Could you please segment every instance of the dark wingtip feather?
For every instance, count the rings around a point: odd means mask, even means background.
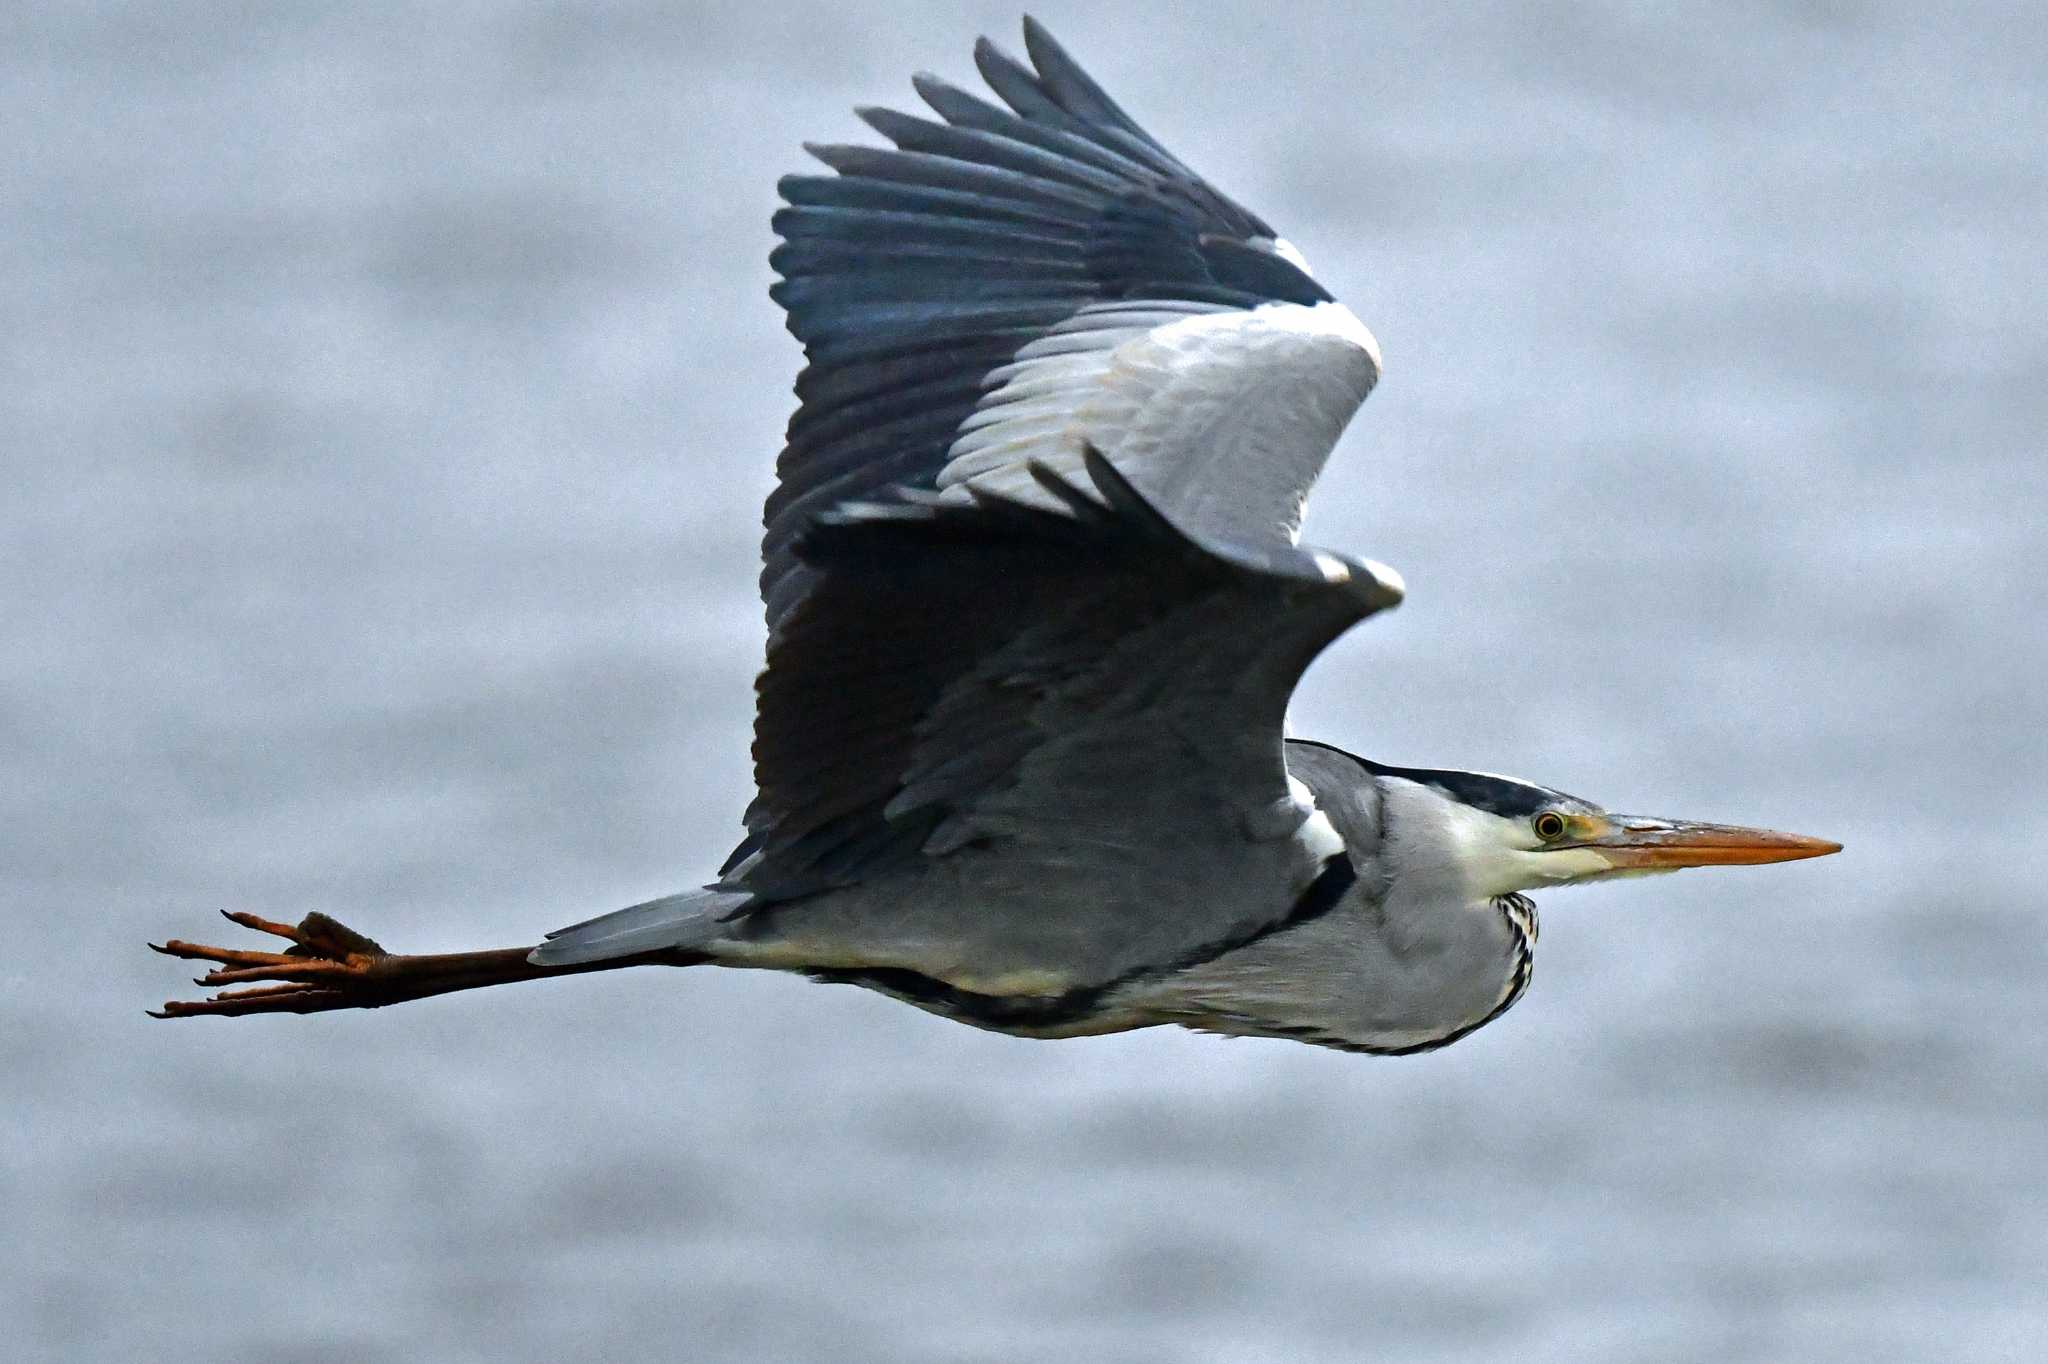
[[[1038,72],[1041,86],[1059,103],[1075,116],[1117,127],[1150,142],[1149,138],[1086,72],[1042,24],[1027,15],[1022,23],[1026,50]]]
[[[1100,502],[1088,496],[1041,460],[1033,459],[1027,462],[1027,471],[1035,483],[1066,506],[1077,519],[1098,524],[1113,517],[1112,513]]]
[[[1027,53],[1036,69],[1026,69],[991,44],[985,57],[977,47],[977,66],[992,88],[1021,115],[1080,131],[1097,143],[1150,164],[1157,172],[1199,181],[1199,177],[1124,111],[1043,26],[1028,15],[1023,24]]]
[[[929,72],[921,71],[912,76],[913,88],[922,100],[935,112],[953,122],[958,122],[950,111],[955,109],[990,108],[985,102],[941,77]]]
[[[930,140],[922,135],[922,130],[936,128],[942,126],[884,106],[865,105],[854,108],[854,115],[901,150],[927,151],[931,149],[925,144]]]
[[[1084,468],[1110,507],[1119,513],[1143,524],[1155,535],[1170,539],[1183,540],[1187,538],[1181,530],[1125,477],[1091,441],[1084,445],[1082,453]]]
[[[1008,110],[1001,109],[978,96],[929,73],[922,73],[913,79],[914,88],[927,105],[949,123],[955,126],[990,130],[1002,128],[1008,120],[1014,120],[1016,116]]]
[[[990,88],[1020,117],[1070,129],[1078,129],[1084,126],[1057,103],[1044,89],[1036,74],[984,36],[975,46],[974,57],[977,69]]]

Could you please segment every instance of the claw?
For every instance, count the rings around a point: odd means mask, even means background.
[[[268,920],[249,912],[221,910],[222,916],[232,922],[256,931],[287,939],[301,946],[312,946],[308,929],[318,920],[328,924],[336,922],[321,915],[309,915],[301,925],[296,926]]]

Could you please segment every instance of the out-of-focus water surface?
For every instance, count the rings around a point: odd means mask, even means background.
[[[1755,2],[1721,7],[1254,5],[1140,19],[1055,0],[1039,13],[1168,144],[1280,225],[1382,338],[1388,372],[1331,465],[1309,533],[1404,570],[1410,604],[1343,641],[1310,676],[1296,728],[1390,760],[1507,769],[1625,808],[1783,825],[1846,841],[1837,859],[1551,896],[1535,989],[1509,1017],[1446,1052],[1395,1062],[1163,1033],[1046,1045],[982,1035],[857,992],[735,973],[621,973],[329,1018],[150,1024],[141,1008],[189,989],[143,939],[215,934],[214,908],[331,912],[405,950],[498,945],[704,877],[737,834],[759,634],[752,548],[797,357],[765,295],[773,185],[803,138],[854,138],[853,103],[908,100],[912,69],[967,78],[977,32],[1015,42],[1015,11],[997,4],[616,4],[27,6],[0,18],[2,583],[0,849],[8,911],[0,996],[0,1308],[14,1348],[54,1358],[1120,1360],[2012,1360],[2048,1358],[2048,1013],[2043,1013],[2044,493],[2048,41],[2035,8]]]

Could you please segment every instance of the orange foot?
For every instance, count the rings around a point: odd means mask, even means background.
[[[310,913],[295,926],[270,921],[245,912],[223,912],[231,922],[290,941],[294,946],[283,952],[213,947],[174,939],[151,949],[170,956],[219,964],[194,982],[205,987],[236,986],[199,1001],[171,1001],[150,1015],[160,1018],[290,1012],[307,1013],[356,1008],[374,1008],[450,992],[567,972],[564,968],[537,967],[526,962],[527,947],[431,955],[395,954],[324,914]]]

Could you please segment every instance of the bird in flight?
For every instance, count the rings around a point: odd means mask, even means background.
[[[1478,772],[1391,766],[1286,733],[1285,710],[1303,670],[1340,633],[1402,600],[1401,578],[1381,564],[1297,543],[1305,499],[1341,432],[1381,375],[1378,343],[1271,226],[1197,175],[1123,112],[1039,24],[1025,20],[1026,65],[983,39],[974,61],[999,104],[925,74],[914,85],[935,118],[867,108],[860,115],[890,146],[809,146],[828,172],[783,179],[773,293],[807,356],[765,520],[761,585],[769,634],[753,743],[757,786],[740,843],[710,883],[554,931],[538,946],[431,955],[396,954],[320,913],[292,925],[232,912],[232,921],[290,941],[284,952],[166,942],[157,951],[210,963],[208,999],[167,1003],[164,1018],[368,1008],[513,981],[642,965],[760,967],[866,987],[952,1019],[1015,1035],[1066,1038],[1165,1024],[1378,1054],[1444,1046],[1500,1016],[1527,988],[1539,925],[1530,890],[1696,866],[1777,862],[1838,852],[1837,843],[1771,831],[1620,814],[1546,786]]]

